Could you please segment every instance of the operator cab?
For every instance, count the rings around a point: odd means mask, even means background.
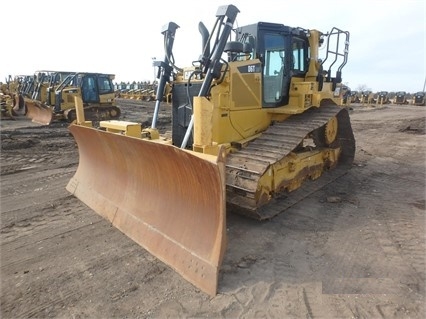
[[[100,103],[100,96],[106,94],[114,94],[114,88],[112,80],[114,79],[114,75],[109,74],[89,73],[73,73],[66,77],[62,83],[61,82],[55,92],[56,97],[55,102],[55,112],[60,112],[62,109],[61,104],[64,102],[71,102],[64,99],[63,95],[77,93],[77,89],[81,89],[82,98],[84,105]]]
[[[309,43],[304,29],[293,28],[280,24],[260,22],[255,24],[237,28],[237,40],[247,47],[251,49],[251,52],[244,52],[245,56],[249,55],[251,59],[259,59],[261,63],[259,67],[262,74],[263,92],[263,107],[276,107],[286,105],[289,100],[289,88],[292,77],[304,78],[308,70],[309,62]]]

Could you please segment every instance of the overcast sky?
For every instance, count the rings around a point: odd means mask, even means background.
[[[342,71],[343,80],[353,91],[363,85],[375,91],[401,91],[414,92],[423,90],[425,83],[426,0],[405,0],[309,1],[265,0],[254,2],[245,0],[221,1],[186,0],[182,1],[164,0],[156,2],[136,0],[104,1],[76,0],[66,2],[51,0],[17,0],[3,2],[1,26],[3,36],[0,63],[0,81],[4,81],[7,75],[32,74],[38,70],[54,70],[110,73],[115,74],[117,82],[154,80],[153,57],[161,61],[164,56],[161,27],[171,21],[179,25],[174,44],[174,54],[177,67],[189,66],[201,54],[201,37],[198,30],[198,22],[202,21],[210,31],[213,25],[217,9],[220,5],[233,4],[240,10],[235,23],[240,26],[260,21],[281,23],[289,26],[320,30],[325,33],[335,27],[351,32],[348,63]]]

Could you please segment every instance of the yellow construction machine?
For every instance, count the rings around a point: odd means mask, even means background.
[[[172,49],[178,24],[170,22],[163,29],[165,52],[165,61],[157,61],[159,82],[151,127],[142,128],[140,123],[119,121],[101,121],[98,127],[80,117],[69,127],[78,145],[80,159],[77,171],[66,189],[155,256],[170,266],[198,288],[212,296],[217,293],[219,271],[226,248],[226,213],[238,213],[260,220],[270,219],[343,174],[352,166],[355,150],[355,141],[347,108],[340,106],[341,71],[348,58],[349,32],[334,28],[328,33],[265,22],[233,28],[239,10],[232,5],[218,7],[216,23],[210,33],[201,21],[198,27],[202,36],[202,53],[192,66],[181,68],[175,65]],[[160,101],[168,80],[172,85],[172,138],[161,137],[156,126]],[[319,47],[324,44],[325,57],[319,58]]]
[[[368,91],[363,91],[361,94],[361,98],[360,103],[362,103],[362,105],[371,105],[376,103],[375,95],[372,91],[366,90]]]
[[[426,93],[423,91],[418,91],[420,92],[416,92],[413,96],[413,104],[419,106],[425,106],[426,97]]]
[[[389,104],[390,102],[389,96],[389,92],[387,91],[381,91],[377,93],[377,97],[376,102],[377,105]]]
[[[13,119],[16,114],[13,109],[15,103],[14,98],[14,94],[11,94],[8,87],[7,83],[1,83],[0,81],[0,97],[1,115],[0,119]]]
[[[353,103],[360,103],[360,101],[361,101],[359,96],[360,96],[359,92],[357,91],[351,91],[350,96],[350,102]]]
[[[13,80],[11,75],[6,79],[5,83],[0,83],[0,97],[1,115],[1,119],[16,119],[14,118],[21,115],[25,115],[26,111],[25,103],[23,96],[19,94],[19,88],[21,84],[21,78],[16,76]]]
[[[80,72],[62,72],[52,71],[51,73],[43,72],[41,77],[37,77],[38,79],[31,97],[25,97],[25,103],[28,109],[27,116],[35,122],[46,125],[50,124],[52,120],[65,120],[72,123],[76,118],[76,113],[74,101],[76,96],[82,98],[85,116],[89,120],[96,121],[112,119],[118,119],[121,113],[120,109],[116,104],[114,86],[112,82],[115,76],[111,74]]]

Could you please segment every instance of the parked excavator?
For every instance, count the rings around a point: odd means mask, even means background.
[[[199,289],[213,296],[217,294],[218,275],[226,248],[226,212],[239,213],[258,220],[270,219],[348,171],[352,165],[355,151],[355,141],[347,108],[340,107],[341,98],[342,68],[348,62],[349,32],[333,27],[329,33],[264,22],[233,28],[239,9],[233,5],[226,5],[218,8],[215,25],[210,33],[201,21],[198,28],[202,36],[201,55],[192,66],[181,68],[176,66],[172,49],[178,24],[171,22],[163,27],[165,61],[156,61],[159,81],[151,126],[142,128],[140,123],[121,121],[102,121],[95,125],[81,116],[81,103],[76,100],[78,119],[69,128],[77,143],[80,157],[77,171],[67,185],[67,190],[152,254],[170,266]],[[168,82],[172,83],[172,139],[161,136],[156,125],[161,97]],[[319,46],[326,44],[325,57],[321,60],[319,56]]]
[[[112,119],[118,119],[121,113],[120,109],[116,104],[114,86],[112,81],[116,77],[112,74],[93,73],[83,72],[54,72],[50,74],[43,73],[36,85],[31,98],[25,98],[25,103],[28,109],[27,116],[33,121],[44,125],[48,125],[54,120],[64,120],[71,122],[76,121],[76,113],[74,101],[75,97],[81,97],[83,102],[85,117],[89,120],[96,121]],[[58,79],[63,80],[58,83]]]

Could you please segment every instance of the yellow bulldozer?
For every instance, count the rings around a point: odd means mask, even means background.
[[[12,75],[9,75],[4,84],[0,82],[0,97],[1,115],[1,119],[14,119],[20,115],[25,115],[26,111],[25,103],[23,96],[19,94],[19,88],[21,84],[22,77],[16,76],[12,79]]]
[[[351,91],[350,96],[350,102],[353,103],[359,103],[361,102],[360,97],[360,93],[357,91]]]
[[[9,91],[8,84],[6,83],[1,83],[0,81],[0,97],[1,115],[0,119],[12,119],[16,116],[16,112],[14,110],[15,98],[15,94],[14,94]]]
[[[69,128],[77,143],[79,151],[79,163],[76,173],[67,185],[67,190],[152,254],[173,268],[187,280],[206,293],[214,296],[217,292],[219,271],[226,248],[226,213],[237,213],[259,220],[271,219],[310,194],[346,173],[352,165],[355,151],[355,141],[347,108],[338,105],[342,100],[338,93],[342,84],[341,72],[348,59],[349,33],[334,27],[328,32],[291,27],[276,23],[262,22],[233,28],[239,9],[232,4],[218,7],[216,22],[210,33],[203,23],[199,23],[202,51],[196,63],[184,68],[176,66],[172,49],[178,24],[171,22],[163,27],[165,50],[165,61],[156,61],[159,82],[151,127],[142,127],[140,123],[120,121],[102,121],[96,126],[80,116]],[[169,80],[172,86],[172,138],[163,137],[156,128],[160,99]],[[325,57],[319,58],[319,48],[326,45]]]
[[[371,105],[376,104],[375,94],[372,91],[368,90],[366,91],[362,91],[361,96],[360,103],[363,105]]]
[[[387,91],[381,91],[377,93],[376,105],[378,105],[389,104],[390,102],[389,96],[389,92]]]
[[[76,113],[74,101],[76,97],[80,97],[83,102],[85,117],[89,120],[96,121],[112,119],[118,119],[121,113],[120,108],[116,105],[113,81],[115,75],[111,74],[80,72],[62,72],[52,71],[49,73],[45,72],[41,72],[42,76],[37,77],[37,82],[34,87],[31,97],[25,97],[25,103],[27,107],[27,117],[31,118],[33,122],[48,125],[54,120],[65,120],[72,123],[76,118]]]
[[[426,93],[423,91],[418,91],[420,92],[416,92],[413,96],[413,104],[419,106],[425,106],[426,97]]]
[[[407,97],[407,93],[404,91],[398,91],[395,95],[394,104],[400,105],[404,105],[408,104]]]

